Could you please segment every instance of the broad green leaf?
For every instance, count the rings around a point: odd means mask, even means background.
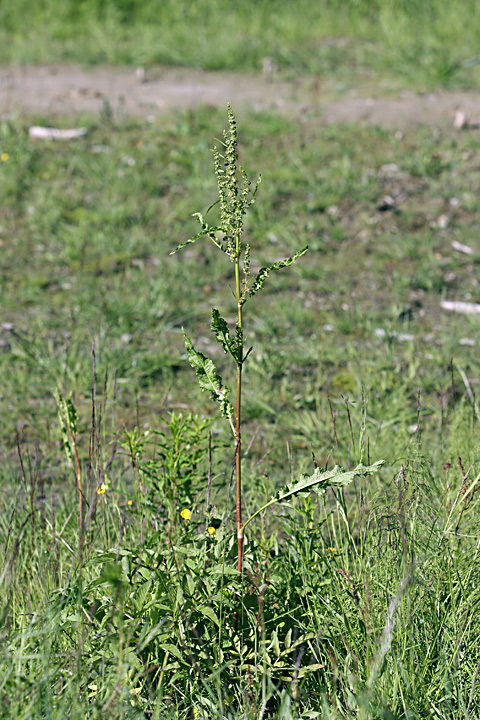
[[[211,606],[201,606],[198,608],[199,612],[212,621],[218,626],[220,626],[219,618]]]
[[[366,466],[361,463],[356,466],[353,470],[345,472],[340,466],[336,466],[331,470],[322,472],[317,467],[312,475],[302,475],[299,481],[289,485],[280,491],[267,503],[258,510],[243,524],[244,529],[256,516],[267,508],[274,504],[282,502],[292,497],[306,493],[313,489],[317,492],[323,492],[329,487],[347,486],[356,477],[365,477],[375,473],[385,464],[385,460],[379,460],[372,465]]]
[[[251,286],[249,287],[248,294],[244,302],[254,296],[258,291],[262,289],[265,281],[272,272],[291,265],[308,250],[308,246],[299,251],[293,256],[282,261],[279,261],[268,267],[261,268],[261,269],[253,280]]]
[[[185,661],[185,657],[183,652],[176,646],[170,643],[161,643],[161,648],[167,653],[174,656],[181,661]]]
[[[238,345],[236,339],[232,340],[227,323],[220,315],[218,310],[212,307],[212,317],[211,330],[215,335],[217,342],[221,344],[225,353],[230,353],[237,363],[238,361]]]
[[[220,404],[222,415],[229,420],[233,415],[233,407],[228,399],[229,389],[223,386],[221,376],[217,374],[214,363],[200,352],[195,350],[192,342],[182,329],[184,335],[185,343],[190,364],[195,369],[199,383],[201,389],[210,393],[212,398]]]

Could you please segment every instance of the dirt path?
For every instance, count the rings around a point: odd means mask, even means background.
[[[429,123],[441,126],[453,126],[456,111],[461,110],[473,125],[480,124],[480,93],[446,92],[418,95],[406,90],[387,96],[370,96],[360,89],[347,91],[312,78],[289,80],[263,75],[243,75],[219,72],[205,72],[189,69],[153,68],[147,71],[104,66],[97,66],[86,69],[76,66],[58,66],[0,68],[0,117],[16,114],[23,116],[41,115],[52,120],[61,117],[74,118],[83,112],[98,113],[108,105],[112,112],[148,117],[177,108],[193,107],[201,103],[224,107],[228,101],[236,108],[247,105],[256,110],[270,109],[296,116],[312,110],[318,111],[326,122],[368,122],[386,127],[401,129],[420,123]]]

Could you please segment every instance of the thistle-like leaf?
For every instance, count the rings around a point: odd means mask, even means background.
[[[221,376],[217,374],[213,361],[207,358],[200,352],[194,349],[192,342],[182,329],[184,335],[185,343],[190,364],[195,369],[200,388],[204,391],[208,391],[213,399],[217,401],[220,405],[222,416],[229,419],[233,416],[233,407],[228,398],[229,392],[228,388],[223,386]]]
[[[212,317],[211,330],[215,335],[217,342],[221,344],[225,353],[229,352],[237,363],[238,361],[238,347],[236,339],[231,338],[228,326],[225,320],[220,316],[219,312],[216,308],[212,308]]]
[[[243,525],[244,529],[253,519],[257,515],[271,505],[285,501],[295,496],[301,496],[308,493],[312,490],[319,492],[323,492],[329,487],[345,486],[352,482],[355,477],[365,477],[375,473],[385,464],[385,460],[380,460],[371,465],[367,466],[360,463],[351,471],[344,471],[340,466],[336,466],[331,470],[322,472],[317,467],[312,475],[302,475],[298,481],[287,486],[281,490],[247,520]]]
[[[261,269],[253,280],[248,290],[248,293],[245,301],[255,295],[258,291],[262,289],[265,281],[272,272],[291,265],[308,250],[308,246],[299,251],[293,256],[284,260],[279,261],[268,267],[261,268]]]
[[[337,465],[331,470],[323,471],[317,467],[312,475],[302,475],[299,481],[290,485],[279,491],[275,497],[277,502],[281,502],[299,494],[309,491],[314,488],[316,492],[322,492],[327,488],[333,486],[345,486],[351,483],[355,477],[361,477],[363,478],[376,472],[385,464],[385,460],[380,460],[369,466],[360,464],[350,471],[344,471],[342,467]]]

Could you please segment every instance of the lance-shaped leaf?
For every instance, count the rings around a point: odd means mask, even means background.
[[[217,247],[223,251],[225,250],[217,240],[214,233],[217,232],[225,232],[224,227],[214,226],[209,226],[209,225],[201,213],[198,212],[193,214],[193,215],[202,226],[202,231],[180,244],[172,251],[171,250],[170,255],[174,254],[179,250],[188,245],[194,243],[199,239],[207,235]],[[215,201],[207,210],[206,214],[216,205],[219,201]]]
[[[223,386],[221,376],[217,374],[213,361],[207,358],[200,352],[194,349],[192,342],[182,329],[184,335],[185,343],[190,364],[195,369],[199,384],[201,389],[210,393],[213,399],[220,404],[222,416],[229,419],[233,416],[233,407],[228,398],[229,392],[228,388]]]
[[[267,279],[271,272],[276,271],[284,267],[291,265],[308,250],[308,246],[299,251],[293,256],[284,260],[279,261],[268,267],[262,268],[261,269],[253,280],[248,290],[248,294],[244,302],[255,295],[258,291],[262,289],[265,281]]]
[[[236,339],[231,338],[228,326],[225,320],[220,316],[219,312],[216,308],[212,308],[212,317],[211,330],[215,335],[217,342],[221,344],[225,353],[229,352],[237,363],[238,361],[238,344]]]
[[[66,455],[69,462],[73,465],[73,453],[71,443],[71,437],[75,435],[77,428],[77,412],[70,395],[69,399],[65,399],[58,389],[56,395],[58,414],[62,435],[63,442]]]
[[[293,497],[308,493],[312,490],[319,492],[324,492],[328,487],[337,486],[345,486],[352,482],[355,477],[365,477],[376,472],[385,464],[385,460],[379,460],[372,465],[366,466],[360,463],[352,471],[344,471],[340,466],[336,466],[331,470],[322,472],[317,467],[312,475],[302,475],[299,481],[289,485],[281,490],[264,505],[251,516],[243,525],[243,529],[260,513],[270,506],[287,500]]]

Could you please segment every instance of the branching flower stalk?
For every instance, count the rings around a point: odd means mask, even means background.
[[[201,389],[210,392],[212,398],[219,403],[222,415],[227,419],[231,427],[235,443],[236,491],[236,521],[238,548],[237,570],[241,575],[243,560],[244,528],[242,521],[242,467],[241,444],[242,418],[242,378],[243,366],[252,348],[245,353],[243,307],[263,286],[264,282],[271,272],[293,264],[308,248],[303,249],[291,257],[263,268],[254,276],[250,271],[250,245],[242,240],[244,229],[244,217],[248,209],[255,201],[260,179],[259,178],[252,192],[251,184],[245,172],[238,164],[238,138],[235,118],[230,106],[228,106],[229,129],[223,132],[223,154],[216,146],[213,150],[215,173],[217,179],[219,196],[218,200],[210,206],[205,214],[194,213],[202,228],[200,232],[176,248],[173,253],[203,237],[209,238],[218,249],[228,256],[234,265],[237,314],[235,329],[232,335],[227,323],[216,308],[212,309],[211,329],[225,353],[229,353],[236,365],[236,401],[234,409],[229,399],[229,389],[225,386],[212,361],[195,349],[192,342],[184,332],[185,342],[190,363],[195,370]],[[220,225],[210,226],[205,218],[215,205],[219,205]]]

